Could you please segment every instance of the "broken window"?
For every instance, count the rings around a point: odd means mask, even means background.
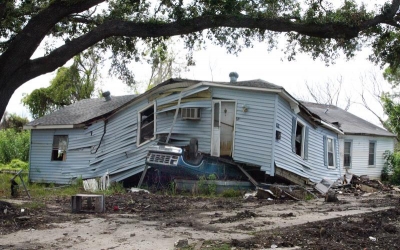
[[[308,127],[299,121],[298,121],[296,117],[293,117],[292,122],[292,151],[304,159],[308,159],[308,135],[309,131]]]
[[[351,167],[351,152],[352,142],[350,141],[345,141],[344,144],[344,161],[343,163],[344,167]]]
[[[66,152],[68,144],[68,136],[66,135],[55,135],[53,138],[52,150],[51,159],[53,161],[66,161]]]
[[[138,142],[138,146],[154,138],[155,136],[155,115],[154,113],[155,109],[154,105],[152,105],[138,112],[138,136],[137,138]]]
[[[303,145],[304,139],[304,127],[301,123],[297,122],[295,138],[295,150],[296,154],[302,157],[303,157]]]
[[[369,144],[369,152],[368,165],[370,166],[374,166],[375,164],[375,158],[376,142],[374,141],[370,141]]]
[[[331,138],[327,138],[327,153],[328,167],[335,167],[334,152],[334,140]]]

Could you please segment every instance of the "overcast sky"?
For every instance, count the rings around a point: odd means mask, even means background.
[[[305,84],[324,85],[327,81],[336,82],[339,77],[343,78],[342,91],[342,101],[339,106],[345,107],[345,96],[351,96],[352,104],[349,111],[379,126],[378,120],[368,111],[359,104],[362,85],[360,78],[374,74],[383,82],[381,69],[367,60],[368,50],[359,51],[354,59],[347,61],[343,58],[338,59],[334,65],[326,66],[324,62],[318,59],[314,61],[307,55],[298,55],[295,61],[288,61],[284,59],[284,53],[280,50],[268,52],[266,44],[258,43],[253,48],[245,49],[237,56],[228,54],[224,48],[210,45],[204,50],[196,52],[194,56],[197,66],[191,67],[189,71],[181,74],[181,78],[186,78],[200,80],[229,81],[229,72],[236,71],[239,75],[239,80],[262,79],[283,87],[294,96],[303,99],[309,95]],[[6,110],[21,116],[30,117],[29,113],[22,105],[20,101],[24,93],[29,93],[36,88],[49,86],[50,80],[55,76],[54,72],[36,78],[26,83],[15,92]],[[103,77],[100,84],[101,89],[110,91],[112,95],[123,95],[134,93],[117,79],[107,77],[107,70],[105,66],[102,73]],[[150,74],[150,67],[146,65],[134,64],[132,66],[136,79],[140,82],[146,82]],[[184,53],[178,46],[173,50],[179,54],[178,58],[184,59]],[[378,113],[383,113],[378,105],[374,104],[372,97],[369,101]]]

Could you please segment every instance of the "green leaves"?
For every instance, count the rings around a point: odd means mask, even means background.
[[[90,98],[94,90],[96,81],[98,77],[98,64],[100,60],[99,56],[92,50],[90,50],[85,53],[79,55],[74,58],[74,62],[72,66],[68,68],[64,67],[59,68],[56,76],[51,82],[49,87],[37,89],[23,98],[22,103],[28,108],[35,119],[50,113],[60,108],[80,100]]]
[[[27,130],[19,132],[14,129],[4,129],[0,131],[0,163],[4,164],[8,164],[14,159],[18,159],[27,162],[29,159],[30,133],[31,132]]]

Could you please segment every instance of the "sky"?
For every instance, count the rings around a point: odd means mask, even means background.
[[[338,106],[345,107],[345,97],[349,96],[352,102],[349,111],[379,126],[378,119],[358,103],[361,102],[360,95],[363,81],[359,78],[364,78],[364,83],[369,82],[368,78],[372,75],[376,76],[380,82],[384,82],[380,68],[367,60],[369,52],[367,48],[357,54],[353,59],[346,61],[344,57],[337,59],[334,65],[326,66],[324,62],[318,59],[313,61],[310,56],[303,54],[298,54],[295,61],[287,61],[284,57],[284,53],[279,49],[268,52],[266,44],[256,43],[254,47],[245,49],[236,56],[227,53],[226,49],[208,44],[207,49],[195,52],[194,57],[196,65],[189,68],[189,72],[183,72],[180,77],[185,78],[199,80],[229,81],[229,73],[235,70],[239,75],[238,81],[261,79],[282,86],[293,96],[300,99],[312,101],[305,84],[324,86],[325,82],[337,83],[337,78],[342,78],[342,96]],[[56,73],[52,72],[36,78],[26,83],[16,90],[7,107],[7,112],[30,118],[29,111],[20,103],[23,95],[32,91],[37,88],[49,86],[51,79],[55,77]],[[108,90],[115,96],[135,93],[118,79],[107,77],[107,61],[102,71],[102,78],[99,82],[100,88],[104,91]],[[131,66],[138,82],[146,82],[150,75],[150,65],[136,63]],[[382,108],[371,98],[367,100],[372,106],[375,112],[383,115]],[[178,54],[178,58],[185,59],[184,52],[177,44],[173,51]],[[143,91],[144,87],[139,86],[139,91]]]

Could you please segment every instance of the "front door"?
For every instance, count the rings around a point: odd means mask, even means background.
[[[213,101],[213,126],[212,135],[211,156],[232,156],[234,136],[235,116],[235,109],[236,103],[233,101]]]

